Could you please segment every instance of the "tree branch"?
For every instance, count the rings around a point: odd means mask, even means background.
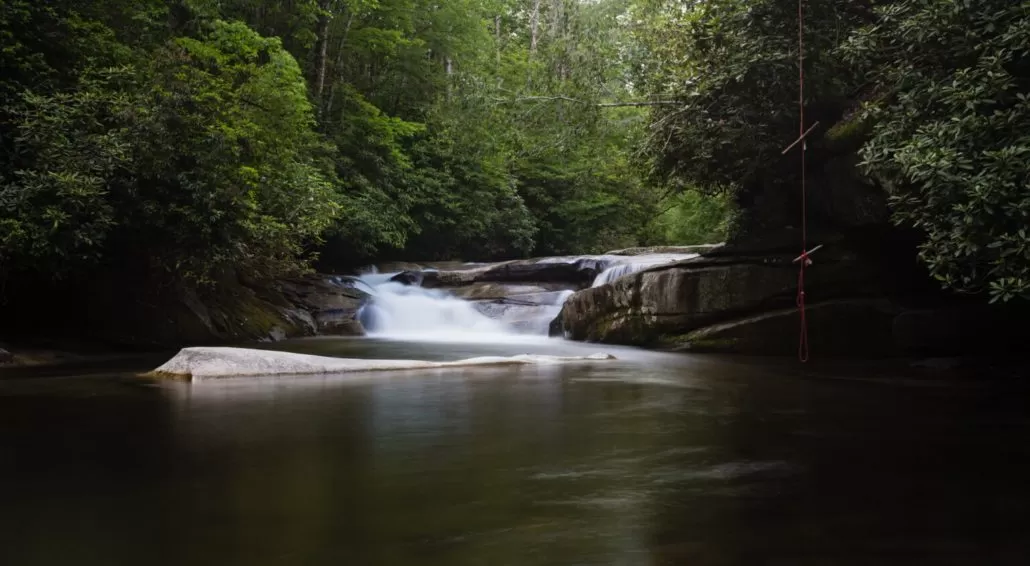
[[[611,102],[595,103],[560,95],[558,96],[534,96],[518,97],[510,99],[494,99],[500,102],[521,102],[544,101],[563,101],[570,102],[587,106],[593,106],[601,108],[628,107],[663,106],[680,105],[681,103],[677,101],[639,101]]]

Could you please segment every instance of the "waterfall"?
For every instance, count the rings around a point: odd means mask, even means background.
[[[621,257],[599,274],[594,280],[591,286],[596,287],[610,283],[621,277],[653,267],[661,265],[698,257],[699,254],[651,254],[649,255],[631,256]]]
[[[474,308],[473,304],[443,291],[405,285],[390,281],[387,273],[365,279],[374,289],[375,293],[369,303],[362,307],[358,314],[359,319],[370,336],[445,342],[459,341],[463,342],[494,341],[514,333],[503,324],[482,314]]]
[[[382,273],[372,269],[358,277],[359,287],[369,292],[371,299],[359,310],[358,318],[370,336],[431,342],[507,342],[541,338],[548,335],[549,326],[574,291],[551,287],[520,284],[492,283],[505,288],[487,298],[466,300],[442,289],[427,289],[419,286],[421,278],[402,277],[406,282],[392,280],[398,272]],[[648,268],[692,258],[698,254],[669,253],[632,256],[605,255],[545,258],[536,261],[540,264],[568,263],[579,269],[590,269],[599,274],[593,279],[593,288],[610,283],[619,278]]]

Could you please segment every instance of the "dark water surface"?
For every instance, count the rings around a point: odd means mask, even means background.
[[[221,380],[191,384],[147,381],[132,375],[65,370],[0,378],[0,565],[452,565],[456,566],[533,565],[941,565],[1030,564],[1030,398],[1021,386],[907,379],[877,366],[816,367],[803,373],[795,363],[679,356],[566,344],[505,346],[412,344],[365,340],[311,340],[286,346],[297,351],[347,356],[453,359],[482,354],[614,352],[620,361],[588,365],[384,373],[359,376]]]

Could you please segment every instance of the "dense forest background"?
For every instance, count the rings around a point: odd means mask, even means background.
[[[182,278],[205,281],[224,264],[257,276],[272,276],[300,268],[315,250],[330,264],[354,265],[375,259],[485,259],[586,252],[679,239],[682,231],[661,216],[675,214],[678,204],[660,183],[647,179],[639,154],[649,111],[632,89],[634,66],[640,55],[631,37],[628,0],[583,3],[566,0],[353,0],[94,0],[86,2],[5,0],[1,17],[3,67],[10,71],[0,94],[0,126],[3,136],[0,256],[9,267],[42,271],[60,276],[97,262],[140,263]],[[694,229],[693,241],[721,237],[724,222],[717,217]]]
[[[734,229],[731,211],[757,183],[796,184],[797,164],[779,153],[797,135],[797,2],[788,0],[2,0],[0,15],[0,281],[72,279],[100,269],[142,272],[147,281],[211,282],[228,267],[256,279],[304,270],[316,252],[326,265],[355,265],[375,259],[486,259],[600,251],[621,246],[718,240]],[[806,112],[824,125],[812,146],[843,144],[860,158],[862,175],[889,194],[893,221],[921,233],[921,256],[933,275],[949,288],[1008,300],[1030,293],[1030,199],[1026,162],[1030,149],[1030,3],[1007,0],[864,0],[856,2],[808,0],[806,6]]]

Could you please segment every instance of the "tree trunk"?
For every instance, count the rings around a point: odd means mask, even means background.
[[[453,60],[449,57],[445,57],[445,67],[447,79],[446,96],[447,101],[450,101],[452,99],[453,89]]]
[[[530,21],[531,29],[531,33],[530,54],[536,53],[538,41],[538,28],[539,16],[540,0],[534,0],[533,10]]]
[[[496,53],[496,57],[498,68],[499,70],[501,59],[501,15],[496,15],[494,19],[495,29]]]
[[[315,48],[316,57],[315,66],[316,72],[314,97],[316,102],[319,120],[322,116],[324,107],[323,96],[325,84],[328,54],[330,14],[330,7],[332,0],[319,0],[319,7],[321,13],[318,20],[316,33],[317,37]]]
[[[343,59],[346,49],[346,43],[354,18],[354,12],[349,12],[348,19],[339,43],[334,69],[337,78],[342,77]],[[328,100],[325,107],[324,114],[327,116],[331,115],[336,92],[335,83],[329,87]],[[323,131],[325,131],[324,125],[323,127]]]

